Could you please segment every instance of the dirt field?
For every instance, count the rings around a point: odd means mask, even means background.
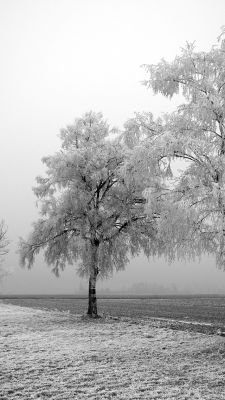
[[[150,297],[146,296],[130,298],[125,296],[119,297],[98,298],[98,312],[105,315],[109,314],[115,316],[137,318],[159,317],[212,323],[217,326],[220,325],[225,327],[225,296],[197,296],[193,295],[187,296],[180,296],[172,296],[159,297],[161,296]],[[18,305],[50,310],[69,311],[74,314],[81,314],[87,312],[88,301],[87,297],[63,296],[15,296],[8,297],[0,296],[0,300],[13,304]]]
[[[74,315],[68,312],[46,311],[0,303],[0,400],[50,399],[55,400],[90,399],[94,400],[113,399],[125,400],[134,399],[203,399],[214,400],[225,399],[225,339],[219,336],[171,329],[159,320],[137,321],[127,318],[104,318],[92,321],[80,315]]]
[[[202,333],[213,334],[219,329],[225,332],[225,296],[178,296],[156,297],[143,297],[132,298],[126,297],[112,298],[98,298],[98,310],[99,314],[105,316],[124,317],[128,317],[134,320],[147,320],[150,318],[160,318],[167,320],[166,327],[173,329],[185,330]],[[53,310],[56,311],[70,312],[72,314],[84,314],[87,310],[88,301],[87,298],[64,296],[38,296],[30,297],[16,296],[7,298],[5,297],[0,298],[5,303],[41,309],[49,311]]]

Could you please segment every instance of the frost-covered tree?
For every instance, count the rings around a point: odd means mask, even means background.
[[[74,124],[61,131],[62,145],[60,151],[52,156],[46,157],[42,160],[47,167],[46,176],[37,178],[37,187],[33,190],[40,202],[40,219],[33,224],[33,229],[27,240],[21,239],[19,251],[22,265],[32,266],[36,255],[43,249],[47,264],[52,265],[54,273],[58,276],[60,269],[64,269],[66,263],[75,263],[79,261],[79,274],[89,276],[89,292],[88,315],[97,317],[96,284],[97,277],[107,276],[114,270],[123,269],[128,261],[128,256],[137,254],[142,250],[148,255],[155,252],[154,239],[155,231],[154,226],[155,222],[154,216],[147,216],[144,212],[144,206],[145,200],[142,194],[145,182],[133,180],[132,168],[129,164],[130,151],[118,138],[113,140],[110,135],[109,127],[100,113],[88,112],[82,118],[76,119]]]
[[[180,224],[180,240],[176,239],[176,243],[181,247],[196,245],[200,253],[207,251],[215,253],[218,266],[225,268],[225,41],[223,32],[215,46],[208,52],[195,51],[194,44],[187,44],[180,54],[171,62],[162,61],[156,65],[144,65],[149,78],[143,83],[155,93],[159,93],[170,98],[177,94],[183,94],[184,101],[175,112],[169,115],[164,115],[161,120],[153,121],[152,116],[138,116],[133,124],[137,128],[134,136],[134,128],[132,137],[137,137],[137,132],[144,131],[146,138],[145,149],[145,156],[154,148],[155,160],[170,174],[170,168],[171,160],[178,159],[185,161],[185,167],[182,174],[178,174],[162,194],[172,200],[173,205],[186,211],[190,216],[191,229],[182,233],[182,224]],[[172,205],[171,217],[165,216],[171,222],[167,225],[169,230],[179,225],[179,219]],[[187,240],[185,244],[185,234]]]

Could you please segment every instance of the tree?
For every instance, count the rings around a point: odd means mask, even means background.
[[[76,119],[74,124],[61,131],[62,146],[60,151],[52,156],[45,157],[43,161],[47,167],[46,177],[38,177],[34,193],[40,201],[40,210],[41,218],[33,224],[33,229],[27,240],[20,239],[20,256],[21,264],[31,267],[37,254],[43,248],[47,264],[53,265],[53,272],[58,276],[60,269],[64,269],[67,262],[72,264],[80,260],[79,269],[80,275],[89,275],[89,290],[88,315],[97,317],[96,282],[98,276],[107,276],[114,270],[123,269],[128,261],[129,254],[136,255],[142,250],[148,255],[155,252],[154,242],[155,224],[154,217],[145,215],[144,210],[143,183],[134,181],[132,173],[132,167],[129,167],[129,151],[119,138],[113,140],[110,136],[110,130],[100,113],[88,112],[82,118]]]
[[[155,152],[155,159],[159,163],[164,163],[165,169],[170,166],[171,160],[180,159],[186,162],[183,172],[173,180],[169,190],[163,194],[168,193],[174,204],[189,213],[193,211],[191,219],[190,217],[191,226],[185,239],[186,232],[180,235],[179,248],[191,243],[198,248],[199,254],[206,251],[216,254],[217,266],[225,268],[225,43],[223,31],[216,45],[208,52],[196,52],[193,44],[187,44],[180,54],[171,62],[162,61],[156,65],[144,65],[149,78],[143,83],[155,93],[159,93],[170,98],[179,93],[183,95],[184,103],[172,114],[163,116],[160,121],[149,120],[147,124],[146,147],[154,146]],[[136,125],[143,130],[144,124],[140,117],[136,119]],[[171,223],[175,225],[171,218]]]
[[[6,272],[3,267],[4,255],[6,255],[8,252],[7,245],[8,247],[9,242],[6,237],[7,230],[5,226],[3,219],[0,223],[0,281],[6,274]]]

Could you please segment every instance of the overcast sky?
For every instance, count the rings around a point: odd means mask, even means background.
[[[35,177],[45,172],[40,159],[44,156],[54,153],[59,147],[58,131],[88,110],[100,111],[112,126],[122,127],[124,122],[136,111],[151,111],[155,115],[174,109],[174,103],[159,96],[154,96],[139,82],[147,77],[140,65],[146,63],[156,63],[162,58],[172,60],[186,41],[190,42],[195,41],[198,50],[209,50],[219,36],[221,26],[225,24],[225,4],[224,0],[70,0],[0,0],[0,46],[1,50],[0,77],[1,147],[0,168],[1,185],[0,206],[0,218],[4,218],[8,227],[8,236],[11,241],[9,253],[4,262],[11,274],[1,285],[0,293],[74,293],[80,287],[80,281],[75,274],[75,268],[68,267],[60,279],[55,278],[40,256],[31,271],[22,270],[18,265],[18,257],[15,253],[19,235],[25,238],[38,214],[32,189],[35,184]],[[101,288],[108,287],[115,289],[127,288],[137,282],[168,286],[175,284],[180,290],[199,292],[225,292],[225,273],[216,269],[214,260],[206,258],[199,262],[189,264],[179,263],[168,266],[164,260],[149,260],[141,257],[131,262],[126,271],[115,275],[111,280],[99,284]]]

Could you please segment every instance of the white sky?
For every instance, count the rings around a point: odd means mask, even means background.
[[[84,0],[0,0],[0,47],[1,51],[0,74],[1,151],[0,164],[1,178],[0,217],[5,219],[8,226],[8,235],[11,241],[10,252],[4,264],[14,273],[1,285],[1,293],[73,293],[79,285],[79,280],[75,279],[73,269],[69,268],[63,273],[61,279],[57,280],[43,264],[42,260],[38,259],[33,270],[28,272],[18,267],[18,257],[15,253],[19,236],[26,236],[30,229],[31,224],[38,216],[33,193],[31,188],[35,185],[35,177],[44,171],[41,161],[42,156],[54,153],[59,147],[58,133],[60,129],[88,110],[101,111],[110,124],[122,127],[123,123],[137,111],[151,111],[156,115],[171,109],[174,105],[162,97],[154,97],[139,82],[147,77],[140,65],[146,63],[156,63],[162,58],[171,59],[177,54],[186,41],[196,41],[197,49],[208,50],[215,43],[221,27],[225,22],[225,4],[224,0]],[[148,263],[140,257],[128,267],[125,272],[118,274],[104,285],[113,288],[132,285],[133,282],[145,281],[168,285],[174,282],[177,286],[212,291],[225,291],[225,274],[215,268],[213,260],[189,265],[180,265],[168,266],[162,261]]]

